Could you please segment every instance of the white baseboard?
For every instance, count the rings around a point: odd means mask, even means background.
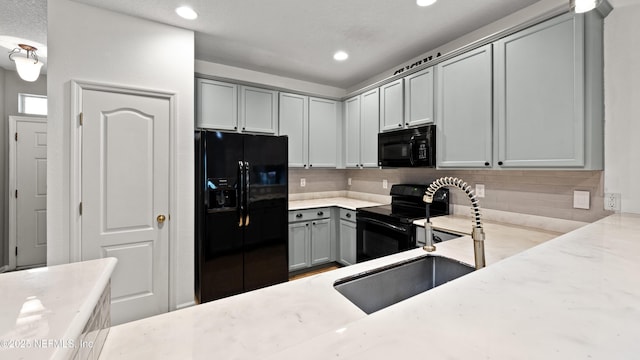
[[[190,301],[190,302],[179,304],[177,305],[175,310],[178,310],[190,307],[196,305],[195,301]]]

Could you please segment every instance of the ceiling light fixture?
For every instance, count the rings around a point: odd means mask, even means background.
[[[589,11],[599,6],[602,1],[603,0],[570,0],[570,10],[575,12],[576,13],[584,13]]]
[[[418,6],[424,7],[429,6],[435,3],[438,0],[417,0],[416,2]]]
[[[18,44],[19,48],[13,49],[9,54],[9,60],[16,62],[16,69],[20,78],[24,80],[24,81],[33,82],[37,80],[43,63],[39,61],[36,52],[38,49],[30,45],[22,44]],[[26,57],[16,56],[22,50],[26,51]]]
[[[189,20],[193,20],[197,18],[198,14],[191,8],[187,6],[182,6],[175,9],[176,13],[183,18]]]
[[[338,61],[342,61],[346,60],[349,56],[346,52],[342,51],[337,51],[333,56],[334,60]]]

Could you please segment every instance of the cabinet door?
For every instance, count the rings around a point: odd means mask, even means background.
[[[321,220],[316,220],[311,222],[311,266],[317,265],[329,262],[331,261],[331,219],[323,219]]]
[[[361,131],[360,136],[360,155],[361,167],[378,167],[378,143],[379,121],[379,92],[377,88],[361,95],[361,123],[360,127]]]
[[[502,167],[561,167],[584,166],[584,142],[585,136],[583,103],[584,56],[582,24],[584,17],[568,15],[551,20],[512,35],[495,43],[495,59],[498,141],[498,165]]]
[[[437,167],[491,167],[492,155],[492,66],[491,45],[487,45],[436,65],[437,87],[436,93],[437,103]]]
[[[294,94],[280,93],[279,115],[279,135],[288,135],[288,149],[289,167],[305,167],[307,163],[308,149],[306,145],[308,141],[308,134],[307,130],[308,122],[308,97]]]
[[[360,119],[361,115],[360,111],[361,109],[361,96],[356,96],[345,101],[345,162],[346,167],[360,167],[360,157],[361,123]]]
[[[404,107],[403,92],[403,79],[400,79],[384,85],[380,87],[380,130],[385,131],[401,129],[403,127],[404,119],[403,111]]]
[[[433,123],[433,89],[434,85],[433,68],[431,67],[411,75],[405,77],[405,126],[414,126]]]
[[[311,263],[310,258],[310,235],[309,222],[301,222],[297,223],[293,223],[289,224],[289,234],[288,238],[289,246],[288,252],[289,262],[289,271],[293,271],[303,269],[309,267]]]
[[[240,117],[241,131],[246,132],[273,134],[277,134],[278,112],[278,92],[264,89],[240,86]]]
[[[237,110],[238,108],[238,89],[237,85],[216,81],[204,79],[196,79],[197,96],[196,103],[196,128],[204,128],[220,130],[237,130],[238,122]]]
[[[336,139],[337,131],[337,104],[335,101],[309,97],[309,167],[331,167],[335,168],[337,165],[337,143]]]
[[[356,263],[356,238],[357,234],[356,229],[356,223],[344,220],[340,220],[340,263],[347,265],[352,265]]]

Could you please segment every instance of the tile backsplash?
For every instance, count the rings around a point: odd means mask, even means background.
[[[475,189],[475,184],[485,184],[485,197],[479,199],[482,208],[580,221],[591,222],[613,213],[603,209],[603,171],[508,170],[455,170],[404,168],[400,169],[289,169],[289,192],[293,194],[328,191],[346,190],[373,194],[388,195],[391,184],[402,183],[426,183],[443,176],[459,177]],[[590,191],[590,210],[573,209],[573,190]],[[453,204],[468,205],[468,201],[461,191],[451,191]],[[389,189],[383,189],[383,180],[387,180]],[[300,186],[300,178],[305,178],[305,187]],[[351,186],[347,185],[351,178]]]

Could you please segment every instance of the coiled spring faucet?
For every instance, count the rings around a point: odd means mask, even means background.
[[[485,261],[484,242],[485,236],[481,222],[479,205],[476,196],[470,186],[461,179],[452,177],[443,177],[432,182],[429,186],[424,195],[423,200],[426,204],[426,216],[425,227],[426,243],[423,249],[428,252],[432,252],[436,250],[433,240],[433,232],[429,217],[429,206],[433,201],[433,197],[436,191],[443,187],[449,186],[456,187],[465,192],[471,202],[471,208],[473,216],[473,224],[471,236],[474,242],[474,248],[475,266],[477,270],[485,266]]]

